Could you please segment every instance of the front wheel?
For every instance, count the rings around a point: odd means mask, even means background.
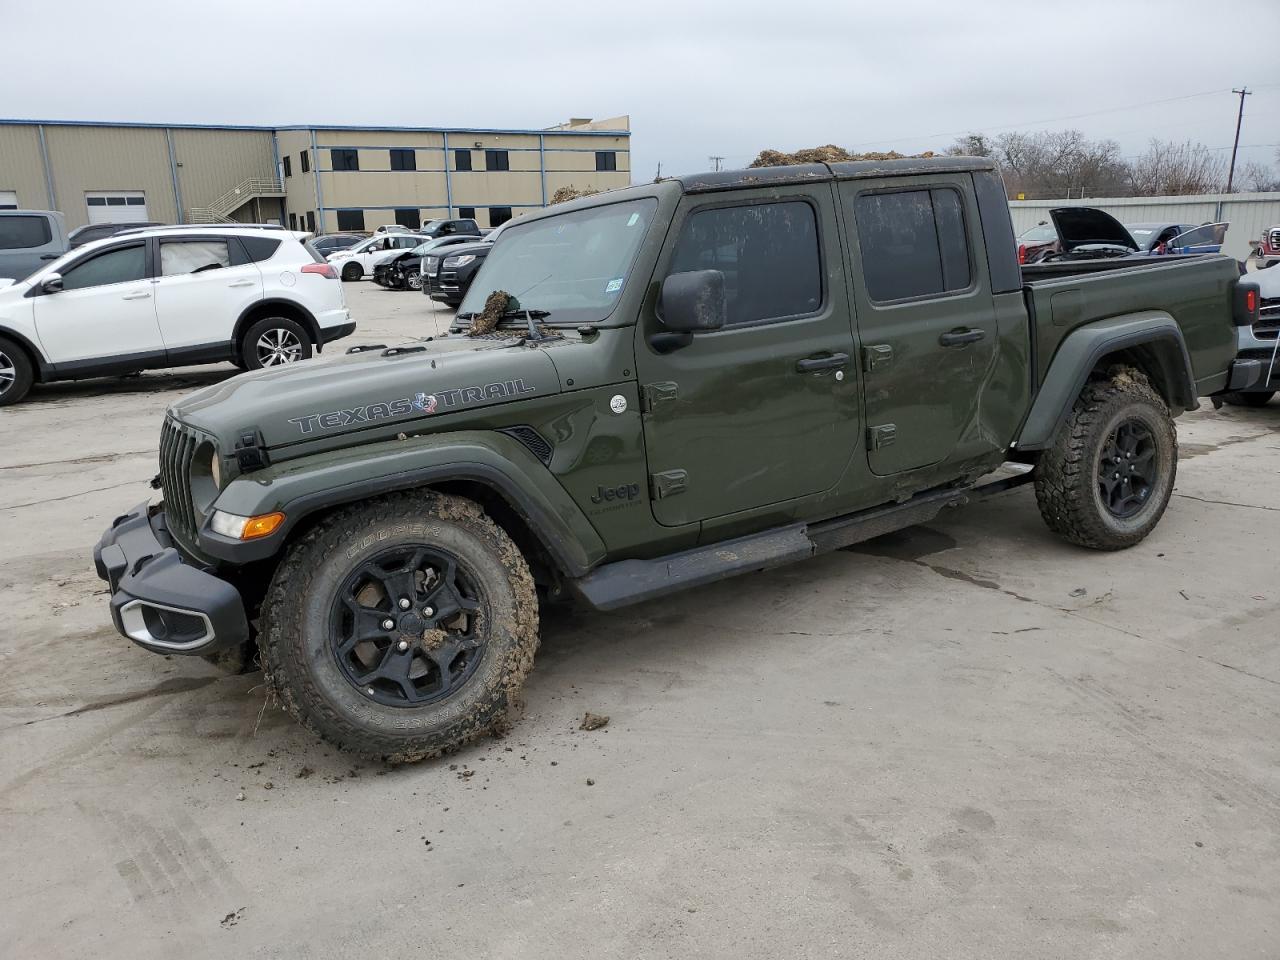
[[[1146,537],[1160,520],[1173,490],[1178,454],[1176,431],[1166,404],[1141,372],[1129,367],[1115,367],[1102,379],[1087,383],[1066,422],[1034,471],[1036,496],[1042,516],[1049,528],[1072,543],[1099,550],[1115,550],[1132,546]]]
[[[261,648],[271,688],[294,717],[325,740],[363,756],[397,762],[433,756],[505,726],[538,646],[538,609],[533,580],[525,560],[509,537],[471,500],[429,492],[395,495],[342,509],[319,524],[291,548],[276,573],[263,604]]]
[[[34,374],[31,362],[26,353],[12,341],[0,337],[0,406],[17,403],[27,395],[34,381]]]
[[[410,271],[405,274],[405,285],[410,289],[417,291],[422,290],[422,281],[420,271]]]
[[[1223,399],[1228,405],[1253,407],[1258,408],[1266,406],[1275,395],[1275,391],[1259,391],[1255,392],[1232,392],[1224,395]]]

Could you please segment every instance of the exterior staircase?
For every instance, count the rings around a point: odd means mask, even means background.
[[[277,178],[249,178],[241,182],[215,199],[207,206],[194,207],[190,208],[190,223],[228,223],[235,222],[230,214],[257,197],[281,197],[285,195],[282,182]]]

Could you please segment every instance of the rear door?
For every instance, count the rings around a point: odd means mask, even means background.
[[[937,463],[974,448],[990,449],[982,437],[982,392],[993,374],[998,330],[985,262],[981,264],[982,236],[969,173],[868,181],[841,181],[840,186],[854,266],[855,300],[862,351],[867,457],[872,473],[890,476]]]
[[[156,310],[166,349],[172,352],[199,347],[229,347],[236,323],[245,310],[263,298],[263,281],[259,268],[248,260],[236,237],[206,236],[167,237],[158,238],[158,274],[155,285]]]
[[[637,352],[638,375],[645,399],[644,436],[653,492],[652,511],[660,524],[680,525],[781,503],[833,487],[858,449],[861,434],[853,336],[832,186],[821,184],[685,197],[670,232],[657,274],[659,281],[674,273],[712,269],[723,273],[729,317],[724,329],[694,336],[689,344],[666,354],[654,350],[647,337],[664,329],[654,313],[643,316]]]
[[[157,323],[145,240],[137,240],[93,252],[63,267],[63,290],[33,297],[35,326],[50,361],[58,365],[82,361],[81,366],[90,367],[94,361],[117,362],[130,358],[151,363],[163,357],[163,343]]]

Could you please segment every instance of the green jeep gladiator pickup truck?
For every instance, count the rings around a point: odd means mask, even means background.
[[[1019,268],[1003,183],[986,159],[944,158],[794,166],[667,179],[555,206],[510,225],[473,284],[448,335],[230,379],[173,405],[160,432],[160,506],[142,505],[115,520],[94,551],[117,629],[143,647],[164,654],[220,655],[255,644],[271,690],[294,716],[323,738],[363,755],[402,761],[436,754],[505,724],[538,648],[539,598],[571,597],[602,610],[797,560],[932,518],[944,508],[1031,480],[1047,526],[1079,546],[1108,550],[1135,545],[1158,523],[1171,494],[1178,457],[1173,417],[1257,374],[1235,361],[1235,326],[1256,318],[1256,294],[1225,256],[1120,259]],[[983,483],[1010,460],[1023,466]]]

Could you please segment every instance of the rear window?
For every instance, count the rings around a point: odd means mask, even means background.
[[[954,189],[934,189],[860,195],[856,201],[856,222],[865,282],[869,296],[873,301],[884,302],[939,295],[965,289],[971,284],[970,260],[960,196]]]
[[[0,216],[0,249],[20,249],[44,246],[51,241],[51,233],[49,223],[45,217],[35,216]]]
[[[278,239],[252,236],[243,236],[239,238],[248,257],[247,262],[258,262],[268,259],[276,253],[282,241]],[[240,261],[236,257],[237,265]]]

